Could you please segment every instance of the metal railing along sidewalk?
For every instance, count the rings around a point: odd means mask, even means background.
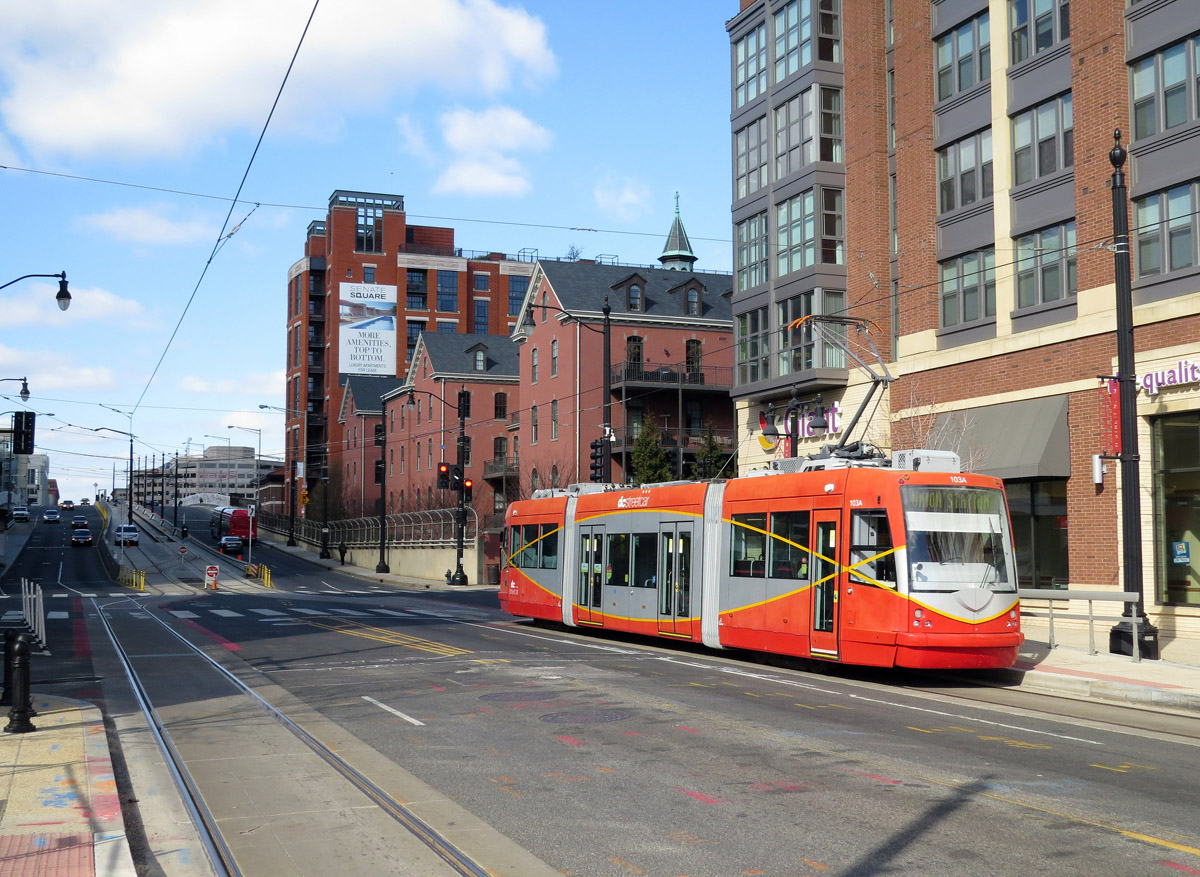
[[[1023,617],[1048,619],[1048,644],[1050,649],[1056,648],[1054,624],[1055,619],[1088,620],[1088,654],[1093,655],[1099,654],[1095,646],[1094,625],[1096,617],[1093,602],[1124,603],[1136,603],[1140,596],[1134,592],[1123,592],[1059,589],[1030,589],[1020,588],[1017,595],[1021,601],[1033,599],[1047,601],[1047,611],[1043,613],[1032,611],[1022,603],[1020,611]],[[1088,607],[1087,614],[1055,612],[1055,601],[1066,601],[1086,599]],[[1128,617],[1132,624],[1133,644],[1131,659],[1135,662],[1141,662],[1139,620],[1135,615]],[[1128,616],[1120,616],[1119,620],[1125,620]],[[1110,621],[1112,616],[1102,616]]]

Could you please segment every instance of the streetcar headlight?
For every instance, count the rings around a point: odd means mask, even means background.
[[[914,618],[919,619],[923,617],[923,609],[918,608],[914,610]]]
[[[1009,614],[1010,618],[1015,620],[1017,617],[1017,613],[1016,609],[1012,609]]]

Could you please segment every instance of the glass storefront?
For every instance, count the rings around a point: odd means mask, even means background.
[[[1067,532],[1067,483],[1065,479],[1045,479],[1030,481],[1006,481],[1005,486],[1011,518],[1019,588],[1067,589],[1069,578]]]
[[[1155,510],[1155,537],[1154,542],[1157,602],[1168,605],[1200,605],[1200,503],[1200,412],[1159,417],[1153,421],[1153,490]]]

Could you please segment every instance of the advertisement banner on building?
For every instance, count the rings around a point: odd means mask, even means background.
[[[397,286],[341,282],[339,294],[339,373],[394,376],[396,369],[397,343]]]

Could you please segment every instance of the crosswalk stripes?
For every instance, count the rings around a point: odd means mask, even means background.
[[[353,608],[333,606],[318,609],[309,607],[287,606],[283,609],[263,607],[247,607],[238,610],[227,608],[212,608],[193,606],[192,610],[180,609],[166,611],[179,619],[199,619],[209,614],[222,618],[254,618],[262,622],[274,622],[289,619],[298,620],[304,618],[333,618],[364,619],[382,616],[394,618],[404,618],[416,621],[429,619],[466,621],[485,620],[491,617],[489,612],[473,607],[464,607],[459,611],[443,611],[419,609],[397,609],[381,607],[369,607]],[[9,609],[0,613],[0,622],[12,623],[24,619],[21,609]],[[64,620],[72,617],[72,613],[64,610],[46,611],[47,620]]]

